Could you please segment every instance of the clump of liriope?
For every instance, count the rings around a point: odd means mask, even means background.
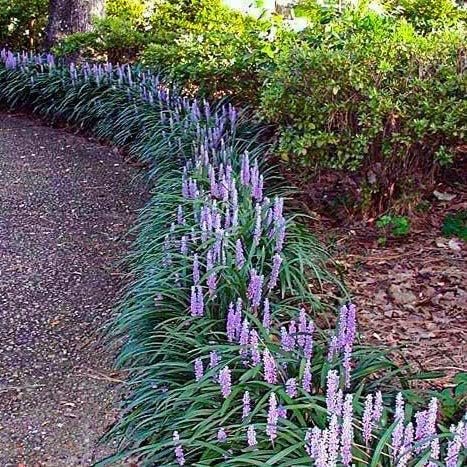
[[[147,164],[155,186],[151,200],[140,219],[139,234],[131,266],[136,278],[127,294],[113,329],[127,338],[118,362],[129,370],[128,395],[122,416],[112,433],[122,439],[120,452],[107,463],[135,454],[144,465],[351,465],[435,465],[440,459],[450,466],[460,465],[465,458],[466,432],[464,420],[449,430],[437,425],[437,404],[434,399],[427,410],[411,416],[399,394],[394,412],[388,408],[390,396],[374,390],[376,378],[369,377],[388,368],[391,379],[398,371],[380,352],[356,345],[356,311],[353,305],[341,307],[336,331],[332,335],[318,330],[312,319],[320,306],[308,283],[310,277],[331,280],[323,266],[326,255],[306,229],[283,211],[284,200],[279,193],[269,192],[263,148],[257,144],[251,125],[231,105],[212,107],[207,103],[184,98],[148,71],[107,64],[57,66],[52,55],[39,56],[2,51],[1,94],[10,105],[26,105],[51,118],[60,118],[95,130],[97,134],[127,147],[131,153]]]

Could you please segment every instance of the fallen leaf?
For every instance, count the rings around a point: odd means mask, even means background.
[[[449,201],[453,200],[456,196],[456,194],[446,193],[440,192],[435,190],[433,193],[434,196],[440,201]]]

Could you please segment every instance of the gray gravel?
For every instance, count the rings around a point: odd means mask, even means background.
[[[138,173],[115,152],[91,140],[49,127],[23,116],[0,113],[0,466],[24,464],[28,466],[45,465],[54,467],[88,465],[113,448],[98,446],[97,440],[116,417],[117,394],[112,380],[120,378],[111,369],[112,357],[99,341],[98,331],[108,318],[121,284],[122,275],[116,268],[117,261],[125,256],[129,241],[125,236],[144,198],[142,186],[130,182]]]

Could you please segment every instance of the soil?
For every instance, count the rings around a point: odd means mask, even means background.
[[[121,378],[112,371],[113,356],[100,340],[102,328],[108,320],[122,284],[123,271],[116,266],[126,256],[131,239],[125,236],[145,198],[142,184],[132,183],[138,173],[118,153],[87,138],[49,127],[23,116],[0,113],[0,341],[0,466],[88,466],[113,451],[113,446],[98,444],[99,439],[116,418],[118,399],[116,384]]]
[[[410,214],[411,226],[409,234],[399,238],[389,235],[384,246],[379,245],[384,234],[375,225],[375,220],[358,221],[349,217],[347,223],[338,223],[322,214],[314,213],[315,219],[312,226],[323,240],[333,245],[333,254],[337,262],[337,267],[350,291],[358,308],[359,328],[363,342],[373,343],[394,349],[393,356],[401,364],[408,363],[417,371],[440,371],[444,376],[430,380],[427,385],[439,388],[451,385],[454,375],[459,372],[467,372],[467,254],[465,241],[454,237],[442,237],[441,228],[446,214],[467,210],[467,193],[460,185],[445,186],[437,186],[436,194],[424,202],[427,212]]]

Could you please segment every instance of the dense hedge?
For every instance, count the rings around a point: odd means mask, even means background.
[[[111,328],[116,336],[126,338],[118,363],[128,370],[127,395],[120,419],[110,434],[121,439],[119,453],[101,463],[113,463],[132,454],[143,465],[309,465],[312,458],[317,466],[348,465],[404,465],[411,464],[435,466],[440,458],[449,466],[461,465],[466,453],[467,431],[464,420],[449,429],[440,422],[437,399],[432,399],[428,410],[417,412],[398,395],[394,412],[391,408],[394,393],[393,384],[400,371],[379,351],[363,347],[356,342],[356,308],[352,305],[341,307],[335,332],[319,330],[313,322],[322,309],[309,281],[332,281],[324,266],[326,254],[295,216],[284,211],[282,197],[265,158],[265,149],[258,141],[258,129],[246,115],[227,105],[214,105],[181,97],[152,74],[113,65],[56,67],[54,57],[14,55],[3,50],[0,71],[0,100],[12,106],[32,108],[42,115],[80,125],[124,147],[146,164],[154,187],[151,201],[141,215],[134,254],[130,262],[134,278]]]
[[[277,124],[280,129],[279,153],[293,164],[308,167],[311,171],[322,168],[358,172],[360,179],[360,203],[370,205],[376,201],[386,208],[390,199],[415,191],[422,191],[424,184],[429,186],[435,174],[443,167],[452,164],[459,156],[457,149],[465,139],[467,106],[466,105],[465,32],[462,28],[438,31],[425,35],[418,34],[410,24],[367,13],[361,17],[354,14],[336,24],[333,30],[309,30],[290,48],[284,49],[276,59],[276,69],[267,79],[262,91],[262,112],[266,119]]]

